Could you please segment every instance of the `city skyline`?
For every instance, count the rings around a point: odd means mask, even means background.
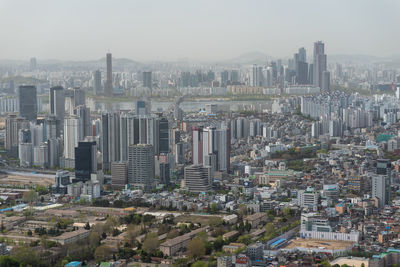
[[[79,3],[79,9],[74,1],[55,3],[43,1],[23,2],[25,8],[21,9],[12,2],[0,2],[0,23],[7,25],[0,32],[4,36],[13,36],[6,43],[0,44],[0,59],[28,59],[33,56],[42,59],[81,60],[97,59],[107,52],[112,52],[116,58],[131,58],[139,61],[154,60],[166,61],[183,59],[198,60],[227,60],[252,51],[258,51],[273,57],[289,57],[297,47],[303,47],[312,52],[312,43],[319,39],[328,44],[329,54],[358,54],[380,56],[388,56],[397,54],[397,45],[400,37],[393,34],[396,14],[400,7],[400,3],[388,0],[377,3],[373,1],[352,1],[344,6],[345,1],[308,1],[307,3],[295,1],[285,1],[278,3],[270,1],[254,1],[249,4],[235,1],[222,1],[206,3],[185,3],[178,1],[160,1],[132,2],[121,4],[102,1]],[[27,27],[26,20],[30,20],[28,32]],[[25,45],[29,41],[29,48]]]

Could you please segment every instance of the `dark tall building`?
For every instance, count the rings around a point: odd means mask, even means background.
[[[18,89],[19,112],[19,116],[33,122],[36,122],[37,118],[37,94],[36,87],[34,86],[20,86]]]
[[[144,72],[142,73],[143,83],[143,87],[148,87],[146,88],[152,89],[152,72],[150,71],[146,72]]]
[[[160,166],[160,183],[166,185],[164,186],[168,186],[170,182],[170,164],[168,163],[160,163],[159,168]]]
[[[221,72],[221,86],[223,87],[227,85],[229,79],[229,75],[228,71],[224,70],[226,71]]]
[[[96,142],[79,142],[77,147],[75,149],[75,181],[89,181],[91,178],[91,174],[97,172],[97,149]]]
[[[64,123],[65,109],[65,93],[64,88],[60,86],[58,86],[50,88],[49,102],[50,108],[50,115],[54,115],[57,121],[57,137],[60,136],[61,132],[63,132]]]
[[[112,67],[112,54],[107,52],[106,57],[107,71],[105,93],[106,96],[111,97],[113,96],[113,86]]]
[[[329,92],[330,90],[330,72],[328,71],[324,71],[323,74],[322,88],[320,89],[324,89],[322,90]]]
[[[94,73],[94,91],[96,95],[100,95],[102,90],[101,81],[101,74],[100,70],[96,70]]]
[[[314,48],[313,75],[313,85],[317,87],[322,88],[323,78],[323,74],[327,69],[327,57],[324,50],[324,43],[320,41],[314,43]]]
[[[159,153],[165,153],[165,154],[169,153],[169,124],[167,118],[164,118],[164,117],[159,120]]]

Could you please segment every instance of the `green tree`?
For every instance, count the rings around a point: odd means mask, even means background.
[[[24,202],[29,202],[27,203],[31,204],[37,200],[37,193],[33,190],[31,190],[23,193],[23,197],[22,198]]]
[[[272,223],[267,223],[266,227],[265,225],[265,231],[266,229],[265,233],[267,236],[272,234],[272,232],[273,234],[275,230],[274,228],[274,224]]]
[[[167,235],[167,239],[172,239],[178,236],[179,236],[179,231],[176,229],[172,229]]]
[[[208,266],[205,262],[201,261],[197,261],[195,262],[190,266],[193,267],[206,267]]]
[[[193,259],[196,260],[204,256],[206,251],[205,246],[205,242],[202,240],[198,238],[195,238],[190,241],[187,247],[187,255],[188,257]]]
[[[22,266],[39,266],[41,263],[40,258],[38,253],[30,247],[26,247],[20,246],[22,247],[17,247],[13,248],[11,252],[11,256],[18,260]]]
[[[94,257],[96,261],[97,263],[110,259],[110,254],[111,256],[112,251],[110,247],[106,245],[102,245],[102,246],[97,247],[94,253]]]
[[[145,239],[143,243],[143,250],[152,255],[153,254],[155,253],[159,245],[158,235],[155,233],[150,233],[148,234],[147,234]]]
[[[19,261],[13,257],[11,256],[0,256],[0,267],[19,267],[20,265]]]

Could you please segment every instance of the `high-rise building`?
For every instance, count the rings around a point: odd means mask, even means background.
[[[222,71],[221,74],[221,86],[224,87],[227,85],[229,79],[229,75],[228,71],[224,70],[226,71]]]
[[[111,166],[111,162],[120,161],[120,154],[121,156],[120,150],[121,146],[120,145],[120,113],[106,113],[102,114],[102,118],[101,123],[102,123],[101,130],[101,148],[103,159],[103,170],[110,170]]]
[[[91,136],[92,134],[91,124],[90,113],[90,109],[87,107],[82,105],[75,107],[74,113],[79,119],[79,124],[80,136],[82,137]]]
[[[239,72],[236,70],[232,70],[230,73],[230,81],[233,83],[238,83],[239,81]]]
[[[33,58],[30,58],[30,70],[32,71],[36,70],[37,66],[37,61],[35,57],[31,57]]]
[[[143,83],[143,87],[145,87],[151,89],[152,89],[152,72],[150,71],[146,71],[148,72],[144,72],[142,73]]]
[[[375,196],[378,200],[379,207],[381,208],[385,205],[389,204],[390,199],[391,183],[390,179],[391,178],[386,175],[374,175],[372,178],[372,197],[375,198]]]
[[[129,182],[132,185],[137,188],[140,188],[147,192],[152,190],[156,184],[154,182],[155,170],[154,149],[152,145],[148,144],[138,144],[136,145],[129,146],[128,176]]]
[[[78,146],[75,149],[75,182],[81,181],[85,182],[91,180],[91,173],[97,173],[97,147],[96,142],[78,142]]]
[[[263,68],[260,66],[256,66],[258,65],[254,64],[252,70],[252,74],[251,85],[254,86],[263,86],[264,82],[263,72]]]
[[[317,87],[322,88],[323,82],[323,74],[327,69],[327,57],[324,50],[324,43],[320,41],[314,43],[314,51],[313,70],[314,68],[313,75],[313,85]]]
[[[78,145],[78,143],[81,139],[79,128],[79,118],[76,116],[70,116],[65,119],[64,130],[64,158],[74,160],[75,158],[75,149]]]
[[[217,162],[216,163],[216,170],[218,171],[229,172],[230,166],[230,143],[231,137],[229,128],[225,129],[217,129],[212,127],[202,128],[196,128],[192,128],[191,134],[192,144],[192,160],[193,164],[204,164],[205,160],[203,159],[210,154],[215,154]]]
[[[160,176],[159,174],[160,182],[160,183],[166,185],[164,186],[168,186],[170,183],[170,164],[168,163],[161,163],[159,164],[160,172]]]
[[[102,91],[102,87],[101,72],[100,70],[96,70],[94,73],[93,77],[94,79],[94,91],[96,95],[100,95]]]
[[[151,111],[150,104],[149,102],[143,100],[140,100],[136,101],[136,115],[145,116],[145,115],[149,115]]]
[[[113,188],[119,189],[123,189],[124,187],[128,182],[128,163],[124,161],[119,161],[121,162],[113,162],[111,165],[111,177],[112,175],[111,183]]]
[[[328,71],[324,71],[323,74],[322,87],[321,89],[325,91],[330,92],[330,72]]]
[[[57,123],[57,138],[62,133],[64,125],[65,107],[65,95],[64,88],[60,86],[56,86],[58,87],[54,87],[50,88],[49,104],[50,106],[50,115],[54,115],[56,117]]]
[[[29,129],[29,123],[26,119],[19,117],[15,115],[8,115],[10,116],[6,117],[5,126],[6,131],[5,134],[5,149],[8,155],[15,157],[19,156],[18,155],[19,133],[20,129]]]
[[[25,118],[30,121],[35,122],[36,122],[37,118],[37,90],[35,86],[19,86],[18,90],[19,110],[19,116]]]
[[[169,138],[169,123],[167,118],[163,117],[158,120],[159,124],[159,135],[158,133],[159,139],[159,153],[164,153],[166,154],[170,152],[169,147],[170,149]]]
[[[111,53],[107,53],[106,56],[106,61],[107,69],[106,80],[105,95],[108,97],[112,97],[113,95],[113,86],[112,67],[112,55]]]
[[[210,167],[206,167],[202,165],[192,165],[184,168],[184,179],[185,187],[191,192],[207,192],[211,190],[212,186],[211,169]]]

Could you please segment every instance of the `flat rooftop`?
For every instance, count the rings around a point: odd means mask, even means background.
[[[288,249],[292,249],[297,247],[304,248],[310,248],[310,249],[314,248],[316,249],[321,248],[329,250],[343,250],[353,245],[356,242],[342,241],[327,240],[315,239],[304,239],[299,238],[291,240],[285,248]]]

